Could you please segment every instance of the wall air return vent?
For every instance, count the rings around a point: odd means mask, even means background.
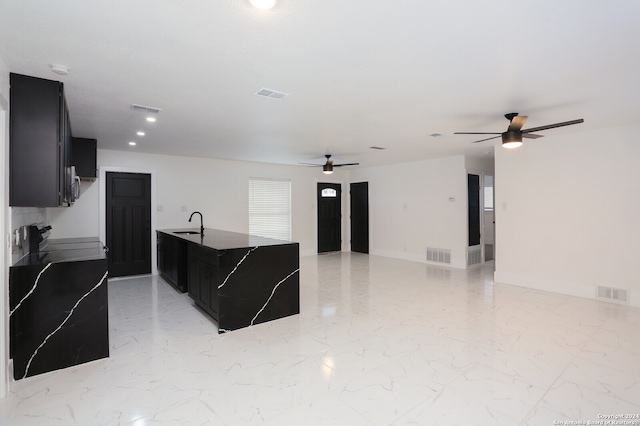
[[[140,105],[136,104],[131,104],[130,108],[131,110],[139,112],[148,113],[158,114],[163,109],[153,107]]]
[[[434,262],[438,263],[451,264],[451,249],[427,248],[427,252],[426,259],[429,262]]]
[[[280,100],[288,96],[288,94],[283,92],[279,92],[271,89],[263,88],[258,91],[255,94],[259,96],[265,97],[277,100]]]
[[[467,254],[467,266],[469,266],[478,264],[482,263],[481,249],[479,248],[469,248]]]
[[[597,286],[597,294],[598,298],[610,301],[622,303],[628,303],[628,291],[624,289],[613,288],[602,286]]]

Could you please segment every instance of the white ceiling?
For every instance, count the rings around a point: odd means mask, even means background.
[[[479,137],[452,134],[456,131],[506,131],[505,113],[514,112],[530,116],[525,128],[582,118],[586,123],[542,132],[547,137],[527,143],[561,143],[560,135],[640,122],[640,2],[636,0],[490,0],[395,1],[357,0],[279,0],[275,8],[267,12],[252,8],[246,0],[0,0],[0,57],[13,72],[64,81],[75,136],[97,138],[99,148],[280,163],[322,162],[324,153],[332,153],[337,163],[359,161],[363,167],[457,154],[492,155],[493,142],[470,144]],[[128,109],[132,103],[161,108],[156,124],[145,123],[144,114]],[[264,99],[253,94],[263,87],[289,93],[285,100]],[[50,64],[61,64],[70,68],[67,77],[51,73]],[[147,131],[146,137],[135,136],[137,130]],[[130,139],[139,141],[135,148],[128,147]]]

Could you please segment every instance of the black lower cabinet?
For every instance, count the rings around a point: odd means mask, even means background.
[[[107,264],[106,257],[101,259],[61,262],[52,262],[11,267],[9,292],[10,300],[10,352],[13,359],[13,371],[15,380],[107,357],[109,353]]]
[[[217,251],[211,249],[190,245],[188,249],[188,257],[189,295],[196,303],[200,307],[204,310],[217,321],[219,320],[218,287],[219,281],[217,259]]]
[[[187,242],[181,239],[161,232],[157,232],[157,256],[158,270],[162,278],[178,290],[183,293],[188,291],[187,264]]]

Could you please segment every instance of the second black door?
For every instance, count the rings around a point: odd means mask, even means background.
[[[480,222],[480,175],[468,174],[468,247],[479,245],[481,237]]]
[[[151,175],[147,174],[107,172],[106,177],[106,237],[109,250],[109,276],[113,277],[146,274],[151,273]]]
[[[368,182],[361,182],[357,183],[351,183],[350,188],[351,228],[351,252],[369,253],[369,228],[368,205]]]
[[[341,251],[341,185],[329,183],[317,183],[317,189],[318,211],[318,253],[323,253],[337,251]]]

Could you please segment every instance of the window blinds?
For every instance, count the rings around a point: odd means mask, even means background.
[[[249,178],[249,234],[289,241],[291,240],[291,181],[285,180],[273,180]]]

